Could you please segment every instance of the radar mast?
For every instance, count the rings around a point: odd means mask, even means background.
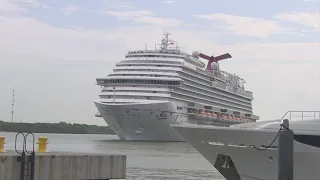
[[[165,36],[162,38],[160,46],[161,50],[166,50],[164,51],[171,50],[178,50],[179,48],[176,44],[176,47],[174,48],[170,48],[169,50],[169,45],[174,45],[176,42],[172,40],[169,39],[169,35],[171,35],[171,33],[167,32],[166,31],[163,35]]]

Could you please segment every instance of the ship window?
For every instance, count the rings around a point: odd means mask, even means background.
[[[188,103],[188,106],[192,106],[191,107],[195,106],[195,103],[191,102],[193,103]]]
[[[178,106],[177,105],[177,110],[183,110],[183,108]]]

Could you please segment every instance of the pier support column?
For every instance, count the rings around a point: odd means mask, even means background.
[[[288,119],[284,119],[283,122],[283,129],[279,132],[278,147],[278,180],[293,180],[293,155],[294,151],[293,146],[293,131],[289,129],[289,123]]]

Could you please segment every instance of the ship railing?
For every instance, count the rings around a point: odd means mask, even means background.
[[[245,83],[244,79],[243,79],[238,76],[234,74],[232,74],[222,70],[205,70],[208,72],[213,74],[213,77],[221,79],[225,81],[229,78],[227,77],[236,78],[240,81],[238,82],[242,82]]]
[[[182,53],[179,48],[171,48],[171,47],[167,49],[148,50],[139,50],[129,51],[125,54],[128,55],[134,54],[145,53],[160,53],[164,52],[170,54],[180,54],[182,55],[186,53]]]
[[[205,71],[209,74],[207,75],[210,75],[215,78],[219,79],[223,81],[226,81],[226,76],[223,71],[215,70],[207,70]]]
[[[319,118],[320,120],[320,111],[287,111],[282,117],[280,120],[280,121],[284,119],[292,120],[297,119],[314,119]]]

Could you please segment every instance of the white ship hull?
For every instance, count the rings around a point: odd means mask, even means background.
[[[268,146],[276,136],[278,127],[280,127],[278,123],[273,129],[263,130],[247,130],[241,129],[201,126],[179,125],[172,125],[172,127],[212,164],[227,180],[273,180],[278,179],[278,153],[277,148],[260,151],[250,146],[251,144],[261,148],[260,145]],[[305,123],[290,124],[291,129],[297,127],[297,131],[293,130],[295,134],[294,141],[294,180],[310,179],[319,179],[320,175],[318,168],[320,165],[320,145],[319,141],[320,135],[318,129],[320,120],[317,120],[310,124],[305,119]],[[233,162],[226,164],[224,158],[227,158]],[[277,146],[279,142],[275,141],[273,146]],[[313,129],[305,130],[312,127]]]
[[[166,111],[173,112],[176,106],[174,106],[171,102],[147,103],[121,104],[103,103],[95,100],[95,104],[100,114],[106,122],[111,128],[118,136],[122,140],[150,141],[186,141],[169,126],[176,120],[177,116],[175,113],[167,113],[167,118],[160,118],[161,111]]]

